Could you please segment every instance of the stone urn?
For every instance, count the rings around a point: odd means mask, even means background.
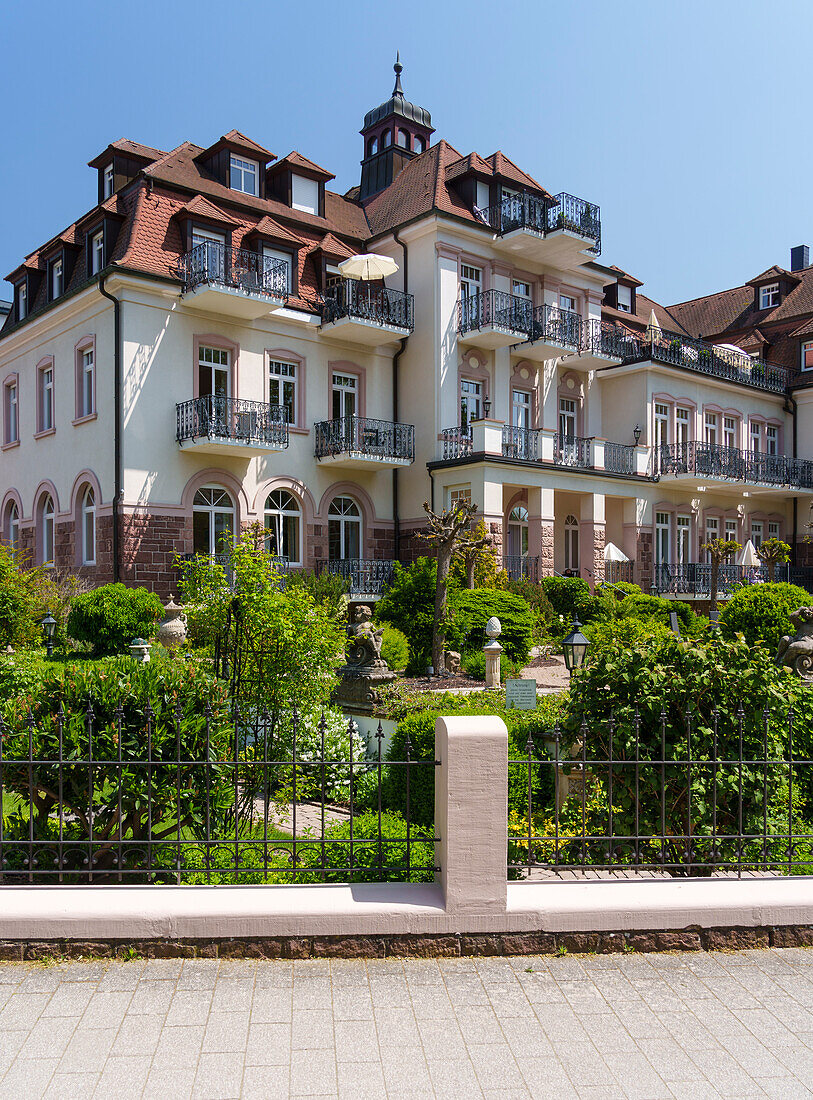
[[[182,605],[177,605],[171,593],[169,599],[164,606],[165,616],[158,628],[156,639],[170,655],[174,656],[185,640],[187,635],[186,618]]]

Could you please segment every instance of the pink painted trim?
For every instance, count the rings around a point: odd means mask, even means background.
[[[37,440],[56,434],[56,427],[51,427],[53,428],[41,430],[34,433],[33,438]]]
[[[35,439],[54,433],[56,429],[56,379],[55,362],[52,354],[41,359],[37,364],[35,370],[35,411],[37,430],[34,434]],[[47,369],[51,369],[52,373],[51,400],[51,413],[53,425],[51,429],[42,429],[42,421],[43,403],[42,372]]]
[[[2,385],[2,433],[3,442],[0,450],[6,450],[20,445],[22,432],[21,415],[21,393],[18,370],[5,375]],[[17,437],[14,441],[9,439],[9,399],[6,391],[12,386],[16,387],[17,417]]]
[[[231,397],[237,397],[239,393],[238,384],[239,344],[219,334],[194,334],[193,339],[193,385],[192,394],[195,399],[199,396],[199,352],[201,346],[209,346],[228,350],[230,354],[230,369]]]
[[[182,492],[181,499],[181,508],[184,514],[191,518],[193,513],[193,500],[196,490],[208,484],[217,485],[227,490],[232,497],[235,508],[235,534],[239,534],[241,522],[251,522],[255,517],[251,510],[243,485],[230,473],[224,470],[215,468],[206,468],[193,474],[187,482]],[[154,506],[150,505],[149,511],[154,510]]]
[[[20,446],[20,441],[16,439],[16,441],[5,443],[0,446],[0,451],[5,451],[13,449]]]
[[[338,360],[328,362],[327,380],[328,384],[327,409],[327,420],[332,419],[332,404],[333,382],[332,376],[334,372],[352,374],[358,378],[357,399],[357,416],[366,417],[366,369],[350,361]]]
[[[94,471],[90,469],[85,469],[79,473],[75,479],[71,490],[70,503],[71,513],[76,512],[79,503],[84,490],[88,486],[92,488],[94,492],[95,503],[97,511],[103,500],[101,485],[98,477]]]
[[[256,493],[253,502],[253,511],[258,516],[264,512],[265,501],[270,493],[276,490],[286,490],[298,499],[303,509],[303,519],[307,522],[313,522],[316,515],[316,505],[310,489],[301,480],[285,475],[281,475],[272,478],[263,483]]]
[[[274,360],[293,363],[297,368],[297,407],[295,411],[295,423],[289,427],[289,431],[308,431],[306,413],[306,357],[285,348],[266,348],[264,352],[264,372],[263,385],[264,401],[270,404],[270,381],[269,360]]]
[[[98,409],[97,402],[97,381],[98,369],[96,349],[96,337],[94,333],[83,337],[74,344],[75,394],[75,417],[73,423],[80,423],[97,414]],[[93,349],[92,402],[92,410],[82,412],[82,357],[84,352]]]
[[[72,420],[72,426],[79,426],[92,421],[96,420],[98,415],[96,411],[87,415],[76,418]]]

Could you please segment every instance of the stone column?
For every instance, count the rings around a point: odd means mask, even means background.
[[[584,494],[581,503],[580,528],[580,574],[592,584],[603,579],[604,567],[603,553],[605,542],[605,498],[603,494]]]
[[[553,575],[554,565],[554,490],[546,488],[533,487],[528,489],[529,537],[529,557],[538,563],[536,578]]]

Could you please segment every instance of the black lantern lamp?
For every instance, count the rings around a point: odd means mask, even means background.
[[[635,446],[639,445],[639,441],[642,433],[642,430],[639,424],[636,424],[633,433]]]
[[[584,662],[590,642],[581,631],[581,624],[576,616],[574,616],[571,632],[562,642],[562,648],[566,667],[571,676]]]
[[[484,399],[483,403],[484,413],[484,418],[488,419],[490,415],[492,401],[489,399]]]
[[[45,639],[46,649],[46,654],[49,659],[52,657],[54,645],[53,640],[56,625],[56,621],[49,610],[41,621],[41,625]]]

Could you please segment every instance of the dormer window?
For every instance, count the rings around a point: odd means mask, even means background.
[[[51,261],[50,282],[50,296],[52,300],[56,299],[62,295],[64,288],[64,271],[63,260],[61,257]]]
[[[759,295],[760,309],[765,309],[774,307],[779,305],[780,300],[779,283],[775,282],[760,287]]]
[[[113,165],[112,162],[104,168],[103,177],[103,199],[105,200],[111,197],[114,192],[114,174]]]
[[[232,153],[230,159],[230,183],[231,189],[256,197],[258,193],[258,167],[257,162],[246,160]]]
[[[93,235],[90,241],[89,255],[90,265],[90,274],[95,275],[99,273],[104,266],[104,232],[100,230]]]
[[[28,310],[27,291],[27,286],[24,281],[17,286],[17,320],[21,322],[27,315]]]
[[[293,174],[292,179],[292,208],[315,215],[319,214],[319,184],[317,180]]]
[[[632,291],[630,287],[622,284],[618,284],[617,293],[617,306],[618,310],[628,313],[632,313]]]

